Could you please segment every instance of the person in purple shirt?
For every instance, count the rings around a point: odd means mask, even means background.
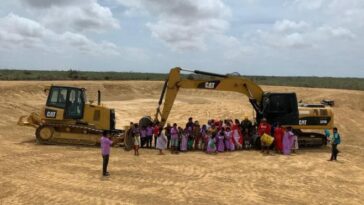
[[[148,148],[151,148],[152,142],[153,132],[153,128],[151,124],[147,126],[146,131],[146,136],[147,140],[146,138],[147,142],[146,141],[147,145],[146,147]]]
[[[147,142],[147,130],[146,126],[142,126],[140,130],[140,133],[141,143],[140,147],[143,148]]]
[[[103,160],[103,176],[109,176],[109,172],[107,170],[109,160],[110,150],[110,146],[112,145],[113,141],[110,140],[110,137],[107,131],[103,131],[103,134],[100,140],[101,150],[101,152]]]

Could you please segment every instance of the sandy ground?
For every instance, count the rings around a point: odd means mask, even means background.
[[[89,99],[96,99],[96,93],[99,88],[102,92],[105,105],[115,108],[117,113],[117,126],[121,127],[146,115],[150,115],[154,113],[162,86],[162,82],[141,82],[130,81],[126,82],[0,82],[0,149],[0,205],[15,204],[194,204],[362,204],[364,200],[364,139],[362,135],[364,131],[364,92],[343,90],[298,88],[263,86],[266,91],[296,91],[299,98],[307,102],[317,102],[324,98],[334,99],[337,105],[334,109],[336,115],[335,120],[342,137],[341,151],[338,162],[328,162],[329,148],[299,150],[297,154],[290,156],[273,155],[265,156],[256,151],[245,151],[219,154],[215,156],[207,155],[201,152],[192,152],[175,155],[167,154],[160,157],[155,150],[141,150],[141,156],[135,158],[132,152],[126,152],[119,148],[113,148],[109,166],[111,176],[107,178],[101,177],[101,158],[99,148],[72,146],[47,146],[35,144],[33,128],[15,126],[19,116],[38,110],[45,101],[45,96],[42,90],[45,85],[55,84],[83,86],[88,89]],[[179,94],[169,120],[182,124],[190,116],[203,122],[210,118],[215,118],[253,116],[246,96],[227,92],[211,92],[191,90],[182,90]]]

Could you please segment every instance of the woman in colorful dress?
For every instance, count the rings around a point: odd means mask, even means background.
[[[181,140],[180,149],[182,152],[186,152],[187,151],[187,147],[188,141],[189,133],[187,129],[183,130],[181,130]]]
[[[235,149],[235,144],[234,140],[232,136],[232,133],[230,127],[226,127],[225,134],[225,145],[227,150],[230,151],[234,151]]]
[[[212,154],[216,153],[216,144],[215,135],[210,135],[209,138],[206,151],[208,154]]]
[[[274,130],[274,136],[275,140],[274,140],[276,152],[278,153],[282,153],[283,151],[283,144],[282,144],[284,133],[285,135],[284,128],[281,127],[280,123],[277,123],[277,127]]]
[[[291,153],[293,144],[294,132],[293,134],[292,129],[291,127],[287,127],[287,129],[284,135],[283,136],[283,154],[285,155],[289,155]]]
[[[159,151],[159,155],[164,155],[163,150],[165,150],[167,147],[168,139],[162,130],[160,130],[159,133],[158,137],[157,135],[156,149],[160,150]]]
[[[217,138],[217,151],[220,152],[224,152],[225,150],[225,142],[224,144],[225,136],[225,132],[223,126],[219,132],[218,131]]]
[[[232,135],[233,140],[235,144],[235,149],[237,150],[242,149],[243,139],[243,138],[240,127],[240,123],[238,119],[235,119],[235,124],[233,124],[231,129]]]

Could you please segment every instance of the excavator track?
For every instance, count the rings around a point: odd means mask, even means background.
[[[327,144],[325,135],[319,133],[311,132],[304,132],[300,130],[296,129],[292,131],[298,136],[298,142],[300,147],[319,147]]]

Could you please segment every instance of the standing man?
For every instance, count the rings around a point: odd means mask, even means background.
[[[337,148],[337,147],[341,142],[341,138],[339,132],[338,134],[338,130],[335,126],[335,128],[333,128],[333,135],[331,141],[332,146],[332,150],[331,157],[329,161],[337,160],[337,155],[340,151]]]
[[[103,176],[109,176],[109,172],[107,170],[109,160],[110,150],[110,146],[111,146],[113,142],[110,139],[110,137],[107,131],[105,131],[107,130],[103,131],[103,134],[100,140],[101,147],[101,151],[103,160]]]
[[[192,116],[191,118],[190,116],[187,123],[186,122],[186,127],[184,128],[189,129],[189,127],[192,131],[194,125],[193,120]]]

